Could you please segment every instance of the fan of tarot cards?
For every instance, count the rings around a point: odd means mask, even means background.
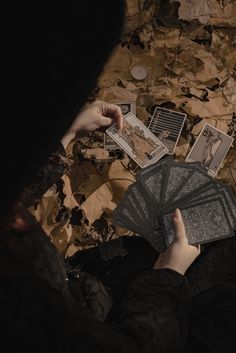
[[[156,163],[144,169],[140,170],[137,174],[136,182],[130,186],[113,214],[113,224],[123,227],[141,235],[149,241],[158,252],[164,251],[169,244],[173,241],[175,233],[172,217],[173,213],[176,208],[180,208],[185,227],[189,244],[201,244],[233,236],[235,235],[236,225],[236,198],[233,191],[230,187],[219,182],[208,175],[207,170],[200,162],[176,162],[170,155]]]

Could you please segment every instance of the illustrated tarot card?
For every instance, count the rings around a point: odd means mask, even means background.
[[[170,155],[174,154],[175,147],[176,147],[182,131],[186,118],[187,114],[159,107],[156,107],[148,127],[152,133],[168,147]]]
[[[107,134],[114,139],[117,144],[142,168],[144,168],[156,162],[164,155],[169,151],[167,147],[154,135],[150,131],[134,114],[128,113],[124,118],[123,129],[119,131],[116,123],[110,127],[106,130]]]
[[[186,162],[199,161],[207,168],[209,176],[215,177],[220,167],[221,162],[222,162],[226,155],[234,140],[233,137],[226,134],[220,130],[209,124],[205,124],[203,128],[189,153],[185,160]]]
[[[136,115],[136,104],[134,101],[130,102],[127,102],[123,101],[125,102],[114,102],[112,103],[118,105],[121,109],[123,115],[125,115],[131,112],[132,113],[135,115]],[[108,135],[105,132],[104,134],[104,149],[111,150],[117,150],[121,149],[119,145]]]

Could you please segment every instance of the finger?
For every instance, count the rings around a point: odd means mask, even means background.
[[[103,115],[99,116],[100,118],[99,124],[102,128],[102,126],[107,126],[111,125],[112,121],[112,119],[108,117],[102,116]]]
[[[123,116],[120,107],[114,104],[105,102],[101,102],[103,103],[100,103],[102,108],[102,115],[104,116],[108,116],[115,119],[117,124],[118,129],[122,129],[123,127]]]
[[[187,239],[186,236],[185,228],[184,223],[182,219],[181,213],[179,209],[177,208],[175,211],[173,218],[173,221],[175,229],[176,235],[176,239],[183,240],[183,239]]]
[[[201,252],[200,245],[188,245],[191,246],[193,248],[194,252],[194,254],[195,252],[197,256],[199,256]]]

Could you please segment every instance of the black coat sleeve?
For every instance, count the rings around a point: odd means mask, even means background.
[[[166,269],[144,271],[133,280],[124,296],[117,315],[110,324],[96,321],[94,317],[75,300],[70,293],[60,259],[53,246],[46,237],[39,233],[35,232],[29,236],[18,236],[6,237],[6,244],[1,236],[0,279],[1,283],[0,300],[2,336],[2,347],[8,347],[7,352],[13,352],[17,350],[36,353],[49,351],[64,352],[114,353],[163,352],[182,352],[185,344],[189,304],[189,292],[186,278],[175,271]],[[14,253],[17,248],[17,257]]]
[[[186,344],[188,315],[190,304],[190,299],[187,279],[175,271],[167,269],[149,270],[144,272],[135,279],[131,284],[126,296],[121,304],[118,315],[111,325],[95,321],[91,316],[86,325],[87,344],[90,351],[98,352],[129,353],[136,353],[141,352],[150,353],[154,352],[158,353],[169,352],[173,353],[178,352],[183,352]],[[70,352],[76,351],[72,339],[70,345]],[[76,324],[73,324],[73,330],[69,330],[71,336]],[[71,321],[69,325],[71,328]]]
[[[19,287],[15,280],[5,293],[1,290],[1,319],[4,329],[2,344],[7,347],[7,352],[12,352],[21,348],[26,352],[34,352],[39,353],[47,351],[68,352],[110,353],[167,352],[182,352],[185,344],[186,336],[188,300],[188,292],[185,278],[174,271],[168,270],[149,270],[136,278],[131,285],[126,297],[121,305],[119,316],[111,325],[96,321],[91,315],[61,292],[49,287],[43,281],[36,278],[21,279]]]
[[[121,306],[119,316],[113,326],[121,332],[132,338],[133,344],[136,348],[137,352],[182,352],[186,343],[187,335],[187,328],[188,316],[190,308],[190,298],[187,280],[185,277],[175,271],[168,269],[157,270],[153,269],[145,272],[138,276],[131,284],[126,297]]]

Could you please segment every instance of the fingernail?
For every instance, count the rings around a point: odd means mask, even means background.
[[[180,218],[180,210],[177,208],[176,207],[174,214],[173,213],[173,218],[176,220]]]

